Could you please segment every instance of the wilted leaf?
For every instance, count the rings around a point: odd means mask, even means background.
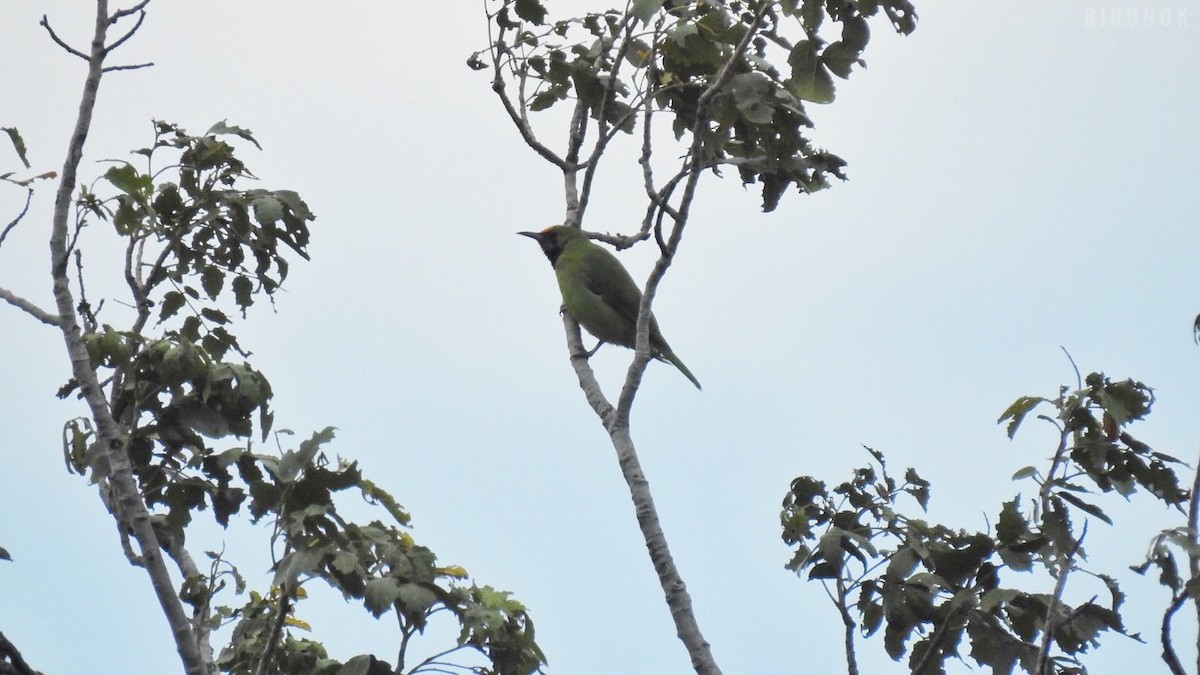
[[[19,158],[26,169],[32,168],[27,158],[27,152],[25,144],[17,129],[10,127],[0,127],[8,136]]]

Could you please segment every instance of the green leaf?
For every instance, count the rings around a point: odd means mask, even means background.
[[[771,82],[766,76],[756,72],[750,72],[737,75],[731,78],[729,87],[735,102],[736,108],[744,119],[754,124],[770,124],[774,115],[774,109],[771,103],[773,86]]]
[[[153,191],[153,182],[150,176],[140,174],[131,164],[125,163],[119,166],[109,167],[104,176],[112,185],[125,193],[140,199],[146,199]]]
[[[185,304],[185,298],[183,294],[177,291],[169,291],[164,296],[160,304],[159,319],[159,323],[176,314]]]
[[[17,129],[10,127],[0,127],[8,136],[21,161],[26,169],[32,168],[27,158],[27,152],[25,144]]]
[[[410,582],[402,584],[397,588],[396,600],[405,614],[411,617],[423,617],[425,611],[437,601],[437,595],[424,585]]]
[[[1019,541],[1029,533],[1030,529],[1028,522],[1020,511],[1020,497],[1019,495],[1012,500],[1004,503],[996,527],[996,535],[999,542],[1003,545],[1010,545]]]
[[[249,141],[255,145],[261,151],[261,146],[249,130],[241,127],[229,125],[223,120],[215,124],[206,132],[205,136],[230,135],[234,135]]]
[[[1128,379],[1122,382],[1110,383],[1106,382],[1102,389],[1096,394],[1101,405],[1112,417],[1118,426],[1122,426],[1132,420],[1141,419],[1150,411],[1152,396],[1151,390],[1140,383]]]
[[[1068,492],[1062,491],[1058,491],[1057,496],[1086,512],[1102,520],[1109,525],[1113,524],[1111,519],[1098,507],[1082,500]]]
[[[272,195],[264,195],[253,200],[251,203],[256,221],[262,225],[271,225],[284,218],[283,204]]]
[[[821,62],[834,74],[843,79],[848,78],[851,72],[852,66],[860,63],[860,50],[842,40],[831,44],[824,49],[821,55]]]
[[[1006,420],[1011,419],[1007,429],[1007,436],[1012,439],[1026,415],[1034,408],[1041,403],[1047,401],[1045,398],[1033,396],[1021,396],[1003,412],[997,421],[998,424]]]
[[[201,316],[210,321],[219,325],[223,325],[229,323],[229,319],[224,313],[219,310],[208,308],[203,308],[201,311]]]
[[[805,40],[796,44],[788,58],[788,62],[791,67],[791,77],[784,83],[793,94],[805,100],[823,104],[832,102],[835,98],[833,81],[817,54],[815,42]]]
[[[536,25],[543,25],[547,11],[539,0],[516,0],[515,5],[515,12],[520,19],[530,22]]]
[[[1027,466],[1020,469],[1013,474],[1011,479],[1015,481],[1039,475],[1036,467],[1032,466]]]
[[[905,490],[915,498],[923,510],[927,511],[930,497],[930,482],[920,477],[917,473],[915,469],[910,467],[906,471],[905,476],[905,480],[908,486]]]
[[[402,595],[401,587],[399,580],[393,577],[381,577],[372,579],[366,583],[363,595],[364,606],[377,618],[389,610]]]
[[[303,200],[297,192],[290,190],[277,190],[271,193],[275,198],[290,210],[295,217],[304,221],[313,220],[315,217],[310,210],[308,206]]]
[[[630,12],[632,16],[644,24],[648,24],[652,18],[664,4],[664,0],[633,0],[632,6]]]
[[[201,272],[201,286],[210,299],[216,299],[223,288],[225,275],[224,271],[220,268],[214,265],[206,265]]]
[[[373,655],[367,654],[362,654],[354,657],[347,661],[337,670],[336,675],[371,675],[372,668],[377,659]]]
[[[238,306],[242,308],[243,314],[248,307],[253,303],[252,295],[253,287],[253,282],[247,277],[243,275],[238,275],[232,280],[231,287],[235,295],[235,301]]]

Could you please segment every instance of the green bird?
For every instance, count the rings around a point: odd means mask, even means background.
[[[635,348],[637,318],[642,295],[634,280],[616,256],[603,247],[594,243],[579,229],[560,225],[546,228],[540,232],[518,232],[537,241],[554,268],[566,310],[577,322],[600,341],[620,345],[631,349]],[[671,363],[699,389],[701,385],[692,373],[673,352],[662,335],[655,317],[650,315],[649,342],[651,354],[656,359]]]

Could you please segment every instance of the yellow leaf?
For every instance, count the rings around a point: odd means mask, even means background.
[[[294,617],[285,617],[285,624],[291,626],[307,631],[311,631],[311,627],[309,623]]]
[[[445,576],[457,579],[464,579],[469,576],[468,572],[462,567],[457,565],[453,565],[446,567],[439,567],[434,570],[440,576]]]

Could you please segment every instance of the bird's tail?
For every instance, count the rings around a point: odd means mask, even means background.
[[[670,351],[665,351],[660,354],[660,358],[672,364],[695,385],[698,390],[702,390],[700,383],[682,361]]]

